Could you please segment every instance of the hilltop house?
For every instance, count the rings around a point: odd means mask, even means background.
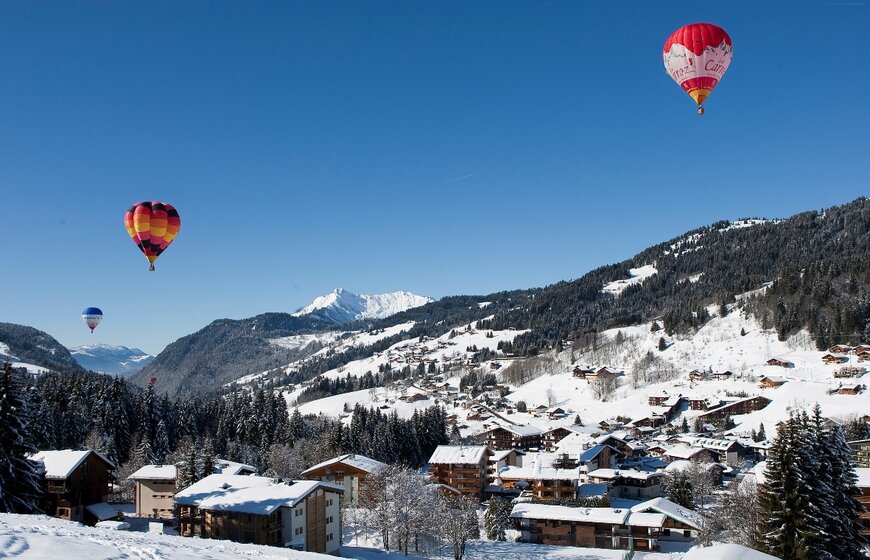
[[[384,463],[359,454],[345,454],[313,466],[301,473],[302,478],[310,480],[317,480],[338,485],[343,487],[345,503],[350,504],[358,503],[361,491],[365,490],[366,478],[381,472],[389,466]]]
[[[766,362],[768,366],[773,366],[785,368],[792,368],[795,366],[792,362],[775,358],[771,358]]]
[[[182,536],[193,536],[291,548],[313,552],[336,554],[341,544],[341,529],[340,504],[342,489],[334,485],[317,481],[286,481],[253,475],[232,475],[212,474],[176,494],[179,514],[179,531]]]
[[[846,363],[848,360],[848,356],[844,354],[840,354],[828,353],[821,357],[822,361],[826,364],[837,364]]]
[[[32,461],[38,463],[43,476],[43,501],[42,508],[47,514],[63,519],[91,524],[96,523],[98,517],[87,511],[87,507],[106,502],[110,493],[111,472],[117,467],[100,453],[92,450],[51,450],[38,452],[28,457]]]
[[[588,481],[592,483],[606,483],[609,487],[609,493],[612,498],[621,498],[639,500],[644,500],[661,496],[663,492],[663,486],[664,474],[660,472],[639,471],[631,469],[621,469],[601,468],[588,473]]]
[[[765,408],[772,400],[762,396],[757,396],[721,404],[720,406],[710,409],[705,413],[698,417],[704,422],[715,420],[724,420],[727,416],[732,416],[746,414]]]
[[[486,484],[489,459],[494,453],[488,446],[457,446],[441,445],[436,448],[429,460],[429,471],[432,482],[451,486],[466,496],[480,501]]]
[[[150,517],[166,519],[173,519],[174,498],[176,489],[177,469],[175,465],[146,465],[129,476],[128,480],[134,481],[134,502],[136,515],[140,517]]]
[[[785,384],[787,380],[785,378],[776,376],[765,376],[761,378],[759,387],[764,389],[771,388],[777,388]]]

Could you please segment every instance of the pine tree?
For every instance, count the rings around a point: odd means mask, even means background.
[[[682,471],[677,471],[667,477],[666,492],[669,500],[682,506],[690,509],[694,509],[693,494],[693,490],[687,474]]]
[[[484,516],[484,526],[487,538],[491,540],[506,541],[506,530],[509,526],[511,505],[507,500],[499,497],[492,497],[489,501]]]
[[[761,423],[758,430],[753,439],[757,442],[762,442],[766,441],[767,437],[765,431],[764,425],[765,424]]]
[[[828,427],[827,448],[831,465],[830,477],[832,493],[831,505],[833,513],[828,520],[827,533],[834,536],[830,543],[832,555],[839,560],[861,560],[865,558],[862,550],[859,517],[863,509],[856,497],[860,492],[856,485],[857,476],[852,463],[852,452],[839,426]]]
[[[185,453],[183,461],[178,469],[177,484],[177,488],[184,489],[190,486],[199,480],[198,449],[196,445],[190,445]]]
[[[9,362],[5,362],[0,369],[0,512],[23,513],[34,513],[40,511],[41,483],[36,464],[28,460],[28,456],[36,451],[28,426],[30,418],[29,403],[24,381],[19,373],[14,370]]]
[[[680,428],[681,433],[688,433],[689,431],[689,427],[687,417],[683,416]]]
[[[667,345],[666,341],[664,337],[660,337],[658,344],[658,349],[659,351],[663,351],[667,349]]]

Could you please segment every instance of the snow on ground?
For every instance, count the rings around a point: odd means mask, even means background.
[[[602,287],[602,292],[611,294],[615,296],[620,295],[628,286],[640,284],[647,278],[657,273],[657,271],[654,265],[645,265],[645,266],[630,269],[630,277],[627,279],[622,279],[607,283]]]
[[[761,219],[744,219],[732,222],[727,226],[718,231],[728,231],[736,229],[740,229],[754,226],[767,223],[779,223],[776,221]]]
[[[623,560],[627,551],[591,548],[555,546],[498,541],[472,541],[467,544],[465,560],[489,560],[501,558],[515,560]],[[444,549],[437,555],[418,556],[411,553],[407,556],[399,552],[386,552],[380,549],[345,545],[340,550],[341,557],[363,560],[421,560],[425,558],[435,560],[453,560],[452,548]],[[684,555],[680,553],[651,553],[635,552],[634,560],[680,560]]]
[[[300,552],[274,547],[233,543],[229,541],[189,538],[153,533],[131,532],[89,527],[76,523],[44,516],[0,514],[0,557],[25,560],[39,560],[62,557],[66,560],[236,560],[241,558],[265,560],[293,559],[298,560],[335,558],[328,555]]]
[[[542,376],[518,388],[507,397],[514,402],[524,400],[530,408],[548,402],[548,392],[556,393],[557,405],[573,414],[578,413],[584,421],[597,421],[622,415],[637,419],[655,410],[648,402],[648,396],[664,393],[716,399],[737,399],[736,394],[762,395],[774,401],[765,409],[733,418],[738,423],[737,432],[748,431],[764,422],[766,434],[774,434],[776,422],[787,417],[789,408],[810,407],[819,402],[824,416],[838,418],[870,410],[870,390],[857,395],[828,394],[828,390],[840,383],[834,381],[833,372],[843,366],[822,364],[821,357],[828,352],[817,351],[807,333],[800,333],[785,341],[779,341],[775,332],[762,330],[758,322],[735,309],[725,317],[715,317],[691,337],[669,337],[663,331],[651,332],[651,323],[603,332],[601,337],[613,340],[619,332],[626,341],[622,346],[574,354],[574,362],[597,367],[605,366],[622,372],[620,387],[609,402],[602,402],[594,397],[587,381],[573,378],[568,367],[563,373]],[[672,368],[674,379],[656,383],[644,383],[636,364],[648,353],[668,362],[658,369]],[[731,380],[690,382],[687,373],[693,369],[734,372]],[[788,381],[777,389],[760,389],[759,382],[763,376],[781,376]],[[766,365],[771,357],[794,363],[792,369]],[[845,383],[866,383],[870,375],[863,378],[841,380]],[[663,336],[669,347],[663,351],[658,351],[658,341]],[[684,412],[690,419],[701,411]],[[633,373],[639,374],[637,382],[633,382]],[[746,336],[739,335],[742,328]]]

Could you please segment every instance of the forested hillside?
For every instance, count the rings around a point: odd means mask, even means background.
[[[9,353],[20,361],[54,370],[69,371],[85,371],[75,360],[67,349],[51,336],[44,332],[31,327],[9,323],[0,323],[0,343],[9,347]]]

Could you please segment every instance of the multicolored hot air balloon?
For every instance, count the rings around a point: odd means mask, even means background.
[[[146,257],[150,264],[149,270],[154,271],[154,262],[172,242],[179,232],[180,226],[180,217],[176,209],[168,203],[154,201],[146,202],[135,204],[128,209],[125,215],[125,225],[129,235]]]
[[[93,307],[88,307],[82,311],[82,318],[93,334],[95,328],[99,325],[103,317],[103,312],[99,308]]]
[[[693,23],[680,28],[673,33],[664,44],[663,53],[664,66],[672,78],[694,99],[698,106],[698,114],[704,115],[702,104],[716,86],[729,66],[732,58],[732,40],[722,28],[710,23]]]

